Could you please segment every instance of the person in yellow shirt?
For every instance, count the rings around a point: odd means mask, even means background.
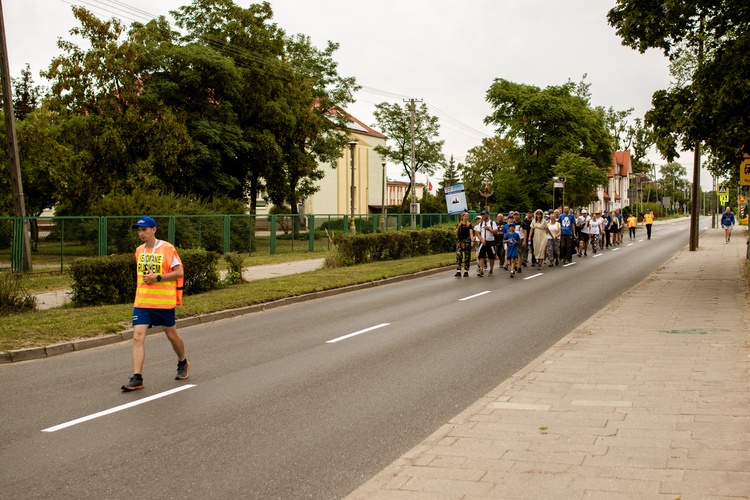
[[[145,339],[148,327],[161,325],[178,358],[176,380],[187,380],[190,365],[185,356],[185,346],[183,340],[177,331],[175,310],[177,305],[181,305],[181,288],[184,277],[183,267],[176,250],[170,243],[156,238],[156,221],[150,217],[142,217],[131,227],[138,230],[138,235],[143,244],[136,249],[135,255],[137,266],[137,284],[133,314],[133,339],[132,352],[133,374],[128,383],[121,387],[122,391],[129,392],[145,388],[142,375],[145,356]]]
[[[627,221],[627,226],[629,230],[629,236],[631,240],[636,238],[636,234],[637,218],[634,213],[631,213],[628,218]]]
[[[651,210],[647,210],[646,214],[645,214],[643,219],[646,227],[647,232],[647,236],[649,240],[651,239],[652,229],[652,225],[654,220],[654,216],[652,211]]]

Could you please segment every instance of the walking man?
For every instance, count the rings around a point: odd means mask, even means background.
[[[726,243],[730,243],[731,234],[733,227],[735,224],[735,218],[734,214],[729,206],[727,206],[721,218],[721,225],[725,232],[725,239]]]
[[[485,264],[489,259],[489,276],[493,276],[494,272],[495,257],[494,250],[495,236],[498,232],[495,222],[490,219],[488,211],[484,210],[480,213],[482,218],[478,226],[481,245],[479,256],[480,264],[480,269],[478,273],[478,277],[483,277]]]
[[[175,310],[177,304],[182,305],[182,294],[181,289],[184,275],[183,268],[176,249],[170,243],[156,238],[156,221],[150,217],[142,217],[131,227],[138,230],[138,235],[143,244],[136,249],[135,256],[137,267],[137,284],[133,314],[133,339],[132,352],[133,374],[128,383],[120,387],[124,392],[144,389],[142,374],[145,356],[145,340],[147,329],[152,326],[162,326],[178,359],[176,380],[186,380],[191,364],[186,360],[184,341],[177,332]]]
[[[571,215],[569,206],[564,206],[560,220],[561,228],[561,255],[564,265],[572,262],[573,242],[576,234],[575,221],[575,217],[572,213]]]

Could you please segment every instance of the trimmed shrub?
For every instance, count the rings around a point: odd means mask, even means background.
[[[126,303],[134,300],[137,281],[135,260],[133,253],[74,260],[69,271],[73,279],[71,300],[75,306],[89,306]],[[218,288],[220,280],[217,268],[219,254],[199,249],[178,250],[185,271],[183,295],[192,295]]]
[[[73,279],[71,299],[73,304],[77,306],[90,306],[125,303],[134,299],[136,284],[136,268],[133,254],[119,254],[110,256],[82,259],[78,259],[72,262],[69,271]]]
[[[358,235],[353,236],[347,235],[336,236],[334,242],[336,247],[337,263],[344,265],[349,265],[379,261],[400,259],[423,255],[451,252],[455,250],[456,238],[454,233],[451,229],[438,227],[421,230],[407,230],[394,232]]]

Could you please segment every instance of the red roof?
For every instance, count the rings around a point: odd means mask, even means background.
[[[617,151],[613,153],[613,163],[609,170],[609,177],[613,177],[615,170],[615,166],[617,166],[618,175],[622,177],[628,176],[629,172],[629,168],[631,163],[631,159],[629,149],[624,151]]]

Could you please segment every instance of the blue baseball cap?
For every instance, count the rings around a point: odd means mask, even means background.
[[[480,213],[483,215],[489,215],[489,212],[486,210],[484,210]]]
[[[156,221],[153,218],[145,216],[139,219],[137,223],[133,224],[130,228],[135,229],[139,227],[157,227]]]

